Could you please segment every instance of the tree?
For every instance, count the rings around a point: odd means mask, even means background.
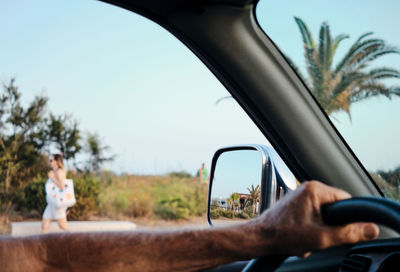
[[[367,32],[360,36],[353,44],[341,60],[334,67],[333,60],[337,49],[342,41],[349,38],[349,35],[341,34],[335,37],[331,36],[330,28],[327,22],[322,23],[319,34],[319,44],[315,42],[311,33],[304,21],[297,17],[295,19],[301,33],[305,52],[306,65],[308,77],[304,76],[296,64],[287,56],[285,56],[288,62],[308,86],[311,91],[327,114],[329,115],[335,112],[344,111],[351,117],[350,112],[350,105],[374,96],[383,95],[389,98],[393,95],[400,95],[400,86],[388,86],[381,80],[396,78],[400,78],[400,71],[389,67],[380,67],[367,70],[372,61],[389,54],[400,54],[400,49],[389,45],[383,39],[372,38],[373,32]],[[225,96],[216,101],[217,104],[226,99],[233,98],[230,96]]]
[[[322,107],[328,115],[340,111],[346,111],[350,118],[350,105],[374,96],[383,95],[389,98],[393,95],[400,95],[400,86],[388,86],[382,81],[383,79],[400,78],[400,71],[389,67],[380,67],[367,70],[368,66],[375,60],[383,56],[390,54],[400,54],[400,50],[395,47],[388,45],[384,40],[371,37],[372,32],[365,33],[356,40],[341,60],[334,66],[333,61],[337,49],[342,41],[350,37],[345,34],[341,34],[335,37],[331,36],[330,28],[327,22],[322,23],[319,34],[319,44],[315,42],[312,35],[304,21],[297,17],[294,18],[299,28],[303,41],[308,78],[304,77],[296,66],[289,58],[289,62],[304,80]]]
[[[57,116],[50,114],[48,119],[46,119],[46,135],[47,141],[55,144],[57,149],[61,151],[64,157],[67,161],[71,159],[75,159],[75,157],[80,151],[82,147],[79,142],[81,139],[80,131],[78,127],[78,122],[74,120],[70,115],[65,114]]]
[[[250,197],[252,201],[253,214],[256,214],[257,210],[257,203],[259,202],[260,198],[260,187],[258,184],[255,188],[254,185],[251,185],[251,187],[248,187],[247,190],[249,191]]]
[[[88,164],[89,164],[88,170],[94,171],[98,171],[103,163],[107,161],[112,161],[114,158],[114,156],[107,157],[103,154],[109,149],[109,146],[103,146],[100,141],[98,134],[94,133],[89,133],[89,134],[87,138],[87,151],[89,154],[89,160]]]
[[[383,178],[393,187],[400,190],[400,166],[398,166],[398,167],[392,170],[385,171],[381,170],[376,173],[378,174]]]
[[[13,192],[26,182],[30,178],[46,170],[46,164],[40,150],[44,146],[45,142],[42,137],[44,129],[42,123],[43,117],[48,99],[43,96],[37,96],[26,108],[20,102],[21,94],[15,84],[15,80],[13,77],[8,84],[3,84],[3,92],[0,98],[0,183],[3,183],[3,194],[4,198],[8,198],[9,194]]]
[[[37,96],[29,103],[25,106],[21,101],[21,94],[15,84],[15,79],[11,79],[10,81],[3,85],[3,91],[0,95],[0,204],[5,203],[10,201],[16,203],[14,200],[18,199],[19,189],[25,186],[35,178],[40,177],[47,178],[48,164],[47,154],[45,154],[44,149],[47,145],[54,144],[63,154],[66,159],[73,159],[82,149],[80,142],[81,138],[77,122],[68,115],[59,115],[47,114],[46,107],[49,98],[42,96]],[[109,148],[101,144],[97,134],[91,134],[88,140],[88,151],[91,158],[91,164],[92,170],[97,171],[103,162],[114,159],[111,157],[105,157],[104,152]]]
[[[233,211],[236,211],[238,206],[239,206],[239,202],[240,198],[239,194],[235,193],[232,193],[228,199],[227,197],[227,201],[226,199],[228,205],[230,206]]]

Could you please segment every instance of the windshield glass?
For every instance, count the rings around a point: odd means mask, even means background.
[[[277,1],[265,1],[258,3],[256,13],[259,23],[269,37],[273,40],[308,87],[326,113],[386,196],[395,199],[400,200],[400,147],[398,143],[400,128],[397,118],[400,114],[400,37],[398,33],[399,22],[397,12],[400,8],[400,2],[395,0],[382,2],[361,0],[353,1],[322,1],[318,0],[298,1],[291,0]]]

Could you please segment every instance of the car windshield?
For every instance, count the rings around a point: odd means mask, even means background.
[[[398,143],[400,128],[397,118],[400,114],[400,39],[398,33],[398,17],[397,12],[400,8],[400,2],[393,0],[384,2],[359,0],[355,1],[324,1],[316,0],[300,1],[296,0],[272,1],[260,1],[256,9],[256,15],[259,23],[271,40],[275,43],[317,100],[329,118],[377,184],[387,197],[400,200],[400,147]]]

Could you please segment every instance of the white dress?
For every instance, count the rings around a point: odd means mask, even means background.
[[[60,219],[66,219],[66,213],[67,207],[57,207],[51,202],[48,201],[47,203],[48,203],[43,213],[43,219],[57,220]],[[56,190],[61,190],[50,180],[52,179],[48,179],[45,186],[50,186]]]
[[[50,204],[48,204],[45,209],[43,215],[43,219],[57,220],[60,219],[66,219],[66,212],[67,208],[63,207],[64,208],[57,208]]]

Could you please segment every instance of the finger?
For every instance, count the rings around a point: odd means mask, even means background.
[[[333,246],[341,244],[351,244],[363,241],[367,241],[376,238],[379,234],[379,229],[377,225],[373,223],[353,223],[342,227],[338,227],[330,228],[325,234],[329,237],[325,237],[325,241],[321,242],[326,244],[325,247]]]
[[[306,252],[306,253],[299,255],[299,257],[304,258],[306,258],[311,255],[311,252]]]
[[[337,201],[346,199],[351,198],[351,195],[347,192],[341,189],[329,186],[321,182],[317,181],[309,181],[307,185],[312,192],[316,195],[321,205],[323,204],[335,202]]]

